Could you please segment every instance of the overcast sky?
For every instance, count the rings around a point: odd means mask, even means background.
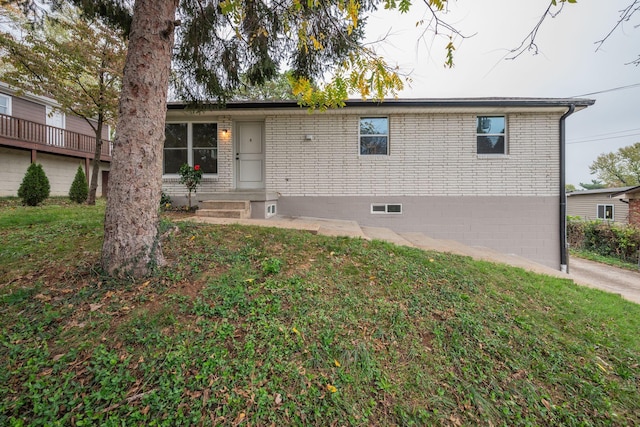
[[[591,182],[595,177],[589,173],[589,166],[597,156],[640,141],[640,67],[626,64],[636,59],[640,53],[640,13],[631,21],[618,28],[596,53],[596,42],[603,39],[618,21],[621,10],[630,4],[632,0],[584,0],[566,5],[561,13],[543,24],[535,40],[540,52],[536,55],[526,52],[515,60],[507,60],[510,49],[516,48],[533,28],[548,5],[549,0],[458,0],[451,3],[449,13],[443,17],[469,38],[456,40],[455,67],[449,70],[444,67],[446,40],[435,38],[430,33],[421,39],[425,27],[416,27],[416,22],[423,18],[418,12],[421,2],[416,2],[411,14],[400,16],[399,12],[379,11],[369,17],[366,28],[369,41],[385,38],[383,42],[376,44],[376,51],[385,57],[390,65],[396,65],[411,75],[412,83],[398,96],[405,98],[500,96],[505,97],[568,97],[579,96],[596,100],[596,104],[567,118],[567,183]],[[632,86],[614,91],[609,90],[626,86]],[[584,95],[602,91],[608,92]]]

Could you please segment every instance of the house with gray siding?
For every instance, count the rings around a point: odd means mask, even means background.
[[[64,196],[68,194],[79,165],[83,167],[87,177],[91,176],[91,162],[95,153],[95,133],[89,124],[82,118],[72,115],[66,115],[55,108],[57,104],[53,99],[20,92],[0,81],[0,196],[16,196],[20,185],[29,165],[36,162],[42,165],[51,185],[50,195],[55,196]],[[102,136],[104,141],[102,149],[97,195],[105,194],[110,164],[109,130],[105,129]]]
[[[629,224],[629,202],[622,197],[616,195],[622,193],[633,187],[620,187],[618,188],[609,188],[579,191],[575,191],[567,194],[567,213],[569,216],[578,217],[583,220],[604,220],[617,223],[625,224]]]
[[[268,218],[275,215],[300,216],[354,220],[363,225],[387,227],[400,232],[419,231],[438,239],[452,239],[466,244],[485,247],[526,257],[559,269],[566,266],[564,168],[564,124],[569,115],[594,103],[587,99],[499,98],[475,98],[471,99],[396,99],[382,102],[348,101],[344,108],[321,112],[299,107],[295,102],[241,102],[191,111],[182,103],[168,104],[164,152],[163,189],[179,203],[185,203],[186,188],[179,182],[178,170],[183,163],[198,164],[205,173],[197,194],[201,214],[216,215],[214,200],[246,202],[252,218]]]

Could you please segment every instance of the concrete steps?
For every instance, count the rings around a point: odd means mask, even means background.
[[[247,219],[251,217],[250,201],[242,200],[208,200],[200,202],[199,207],[200,207],[196,212],[196,216],[202,217],[219,218]]]

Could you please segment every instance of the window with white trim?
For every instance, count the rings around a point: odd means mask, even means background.
[[[163,174],[168,175],[177,174],[181,166],[186,163],[192,166],[199,165],[204,174],[217,174],[217,152],[218,148],[217,143],[217,123],[186,123],[166,123],[165,128],[165,138],[163,164]]]
[[[598,204],[597,207],[597,218],[600,219],[605,220],[614,221],[614,205],[610,204]]]
[[[11,96],[8,95],[0,94],[0,114],[9,115],[13,114],[12,113],[12,100]]]
[[[360,155],[389,155],[389,121],[388,117],[362,117],[360,120],[359,133]]]
[[[371,214],[402,214],[402,204],[387,204],[381,203],[379,204],[371,204]]]
[[[503,155],[507,154],[506,133],[506,116],[477,116],[477,134],[476,138],[477,146],[477,154],[492,154]]]

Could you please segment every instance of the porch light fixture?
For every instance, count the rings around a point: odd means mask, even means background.
[[[226,136],[228,133],[228,129],[224,128],[222,130],[222,134]]]

